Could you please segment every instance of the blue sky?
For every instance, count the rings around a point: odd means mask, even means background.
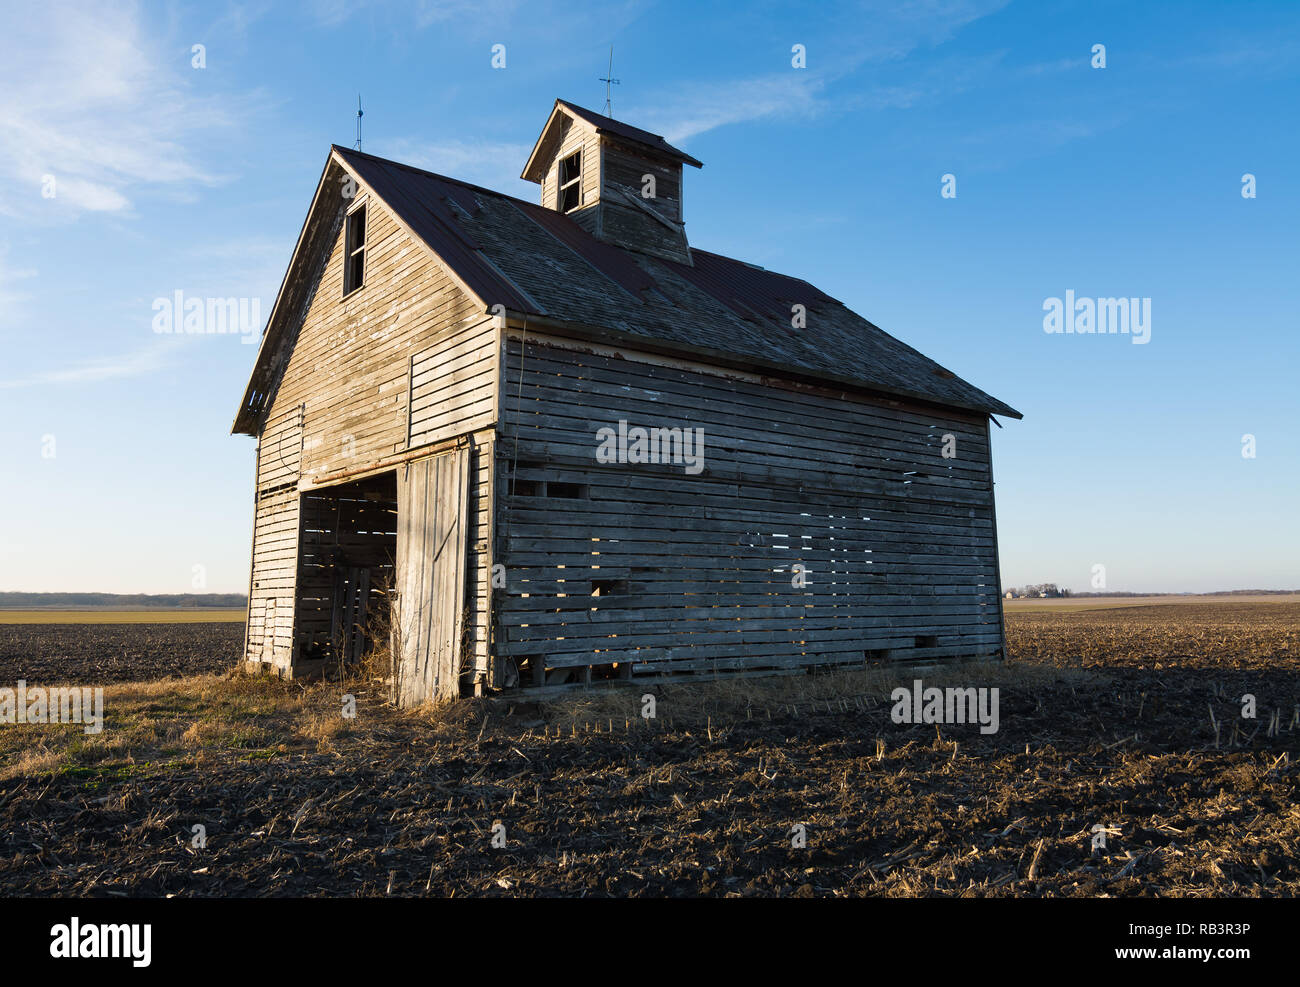
[[[256,350],[235,335],[156,335],[153,300],[174,295],[259,298],[268,315],[331,142],[353,143],[357,91],[364,97],[364,149],[534,200],[538,189],[517,177],[556,96],[600,110],[608,46],[615,45],[615,116],[664,135],[706,163],[686,176],[685,217],[692,244],[804,278],[1025,414],[994,436],[1003,583],[1052,581],[1084,591],[1101,564],[1110,590],[1171,591],[1300,587],[1300,387],[1300,247],[1300,7],[1292,3],[915,2],[902,5],[516,2],[472,0],[404,5],[334,0],[293,4],[33,4],[11,11],[0,52],[0,426],[0,590],[245,591],[252,516],[253,440],[227,434]],[[1129,335],[1048,335],[1043,329],[1045,299],[1076,296],[1151,298],[1151,341],[1136,346]],[[806,68],[791,67],[792,45],[806,46]],[[942,175],[956,176],[956,198],[941,197]],[[1242,175],[1255,175],[1257,197],[1242,198]],[[491,68],[496,43],[506,45],[506,68]],[[1105,68],[1091,67],[1095,44],[1105,45]],[[1245,434],[1255,436],[1256,457],[1242,457]]]

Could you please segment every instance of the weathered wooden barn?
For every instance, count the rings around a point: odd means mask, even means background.
[[[395,697],[403,704],[491,689],[580,686],[609,679],[750,673],[902,660],[998,657],[1004,650],[989,435],[991,416],[1021,416],[804,281],[690,246],[683,219],[683,168],[701,163],[656,135],[557,100],[522,173],[541,188],[539,205],[350,149],[333,146],[266,328],[233,431],[257,437],[255,518],[245,658],[294,677],[359,655],[378,633],[392,642]]]

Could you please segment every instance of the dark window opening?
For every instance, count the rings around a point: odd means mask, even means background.
[[[366,241],[366,206],[361,206],[348,215],[346,220],[345,245],[344,296],[363,286],[364,281],[364,261]]]
[[[938,646],[938,641],[937,636],[931,635],[924,635],[915,637],[915,647],[920,648],[933,648]]]
[[[579,151],[561,160],[559,170],[559,211],[566,213],[581,206],[581,152]]]
[[[513,478],[510,481],[510,496],[534,497],[539,495],[539,481]]]
[[[606,597],[604,596],[627,594],[629,591],[629,582],[625,579],[594,579],[592,583],[592,596]]]
[[[551,498],[574,499],[582,499],[585,495],[585,488],[583,484],[555,481],[549,481],[546,485],[546,496]]]

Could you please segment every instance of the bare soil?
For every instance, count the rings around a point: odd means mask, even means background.
[[[1008,616],[1010,663],[921,674],[926,683],[999,687],[1000,729],[984,736],[976,725],[905,725],[892,720],[889,689],[912,674],[875,672],[657,689],[657,717],[643,720],[639,690],[540,705],[477,701],[406,714],[387,708],[375,683],[351,683],[359,715],[345,720],[338,683],[310,687],[218,675],[108,687],[106,730],[88,737],[76,726],[0,727],[0,891],[12,895],[225,895],[1290,896],[1300,892],[1300,822],[1296,767],[1300,730],[1300,605],[1232,602]],[[142,672],[174,665],[166,653],[143,659]],[[1241,716],[1246,693],[1256,697],[1256,718]],[[206,847],[195,847],[195,825],[205,827]]]
[[[238,659],[244,640],[243,622],[104,623],[0,623],[0,686],[11,686],[19,680],[46,685],[62,684],[93,685],[224,672]]]

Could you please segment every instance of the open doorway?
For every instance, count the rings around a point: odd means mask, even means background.
[[[389,593],[393,584],[397,537],[397,486],[395,472],[379,475],[302,494],[297,597],[299,664],[333,675],[358,664],[371,649],[388,644]]]

